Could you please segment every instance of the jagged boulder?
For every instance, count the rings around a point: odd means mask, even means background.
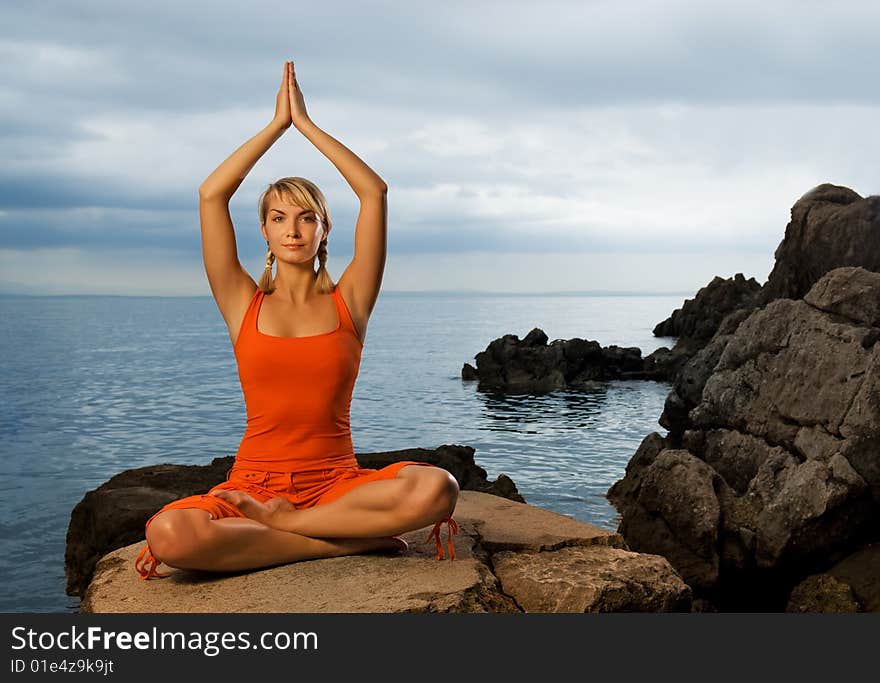
[[[679,338],[674,348],[701,348],[713,337],[724,318],[737,309],[754,309],[757,293],[761,290],[761,286],[753,277],[746,280],[742,273],[738,273],[732,278],[724,279],[717,276],[708,284],[700,289],[693,299],[686,299],[681,308],[674,311],[669,318],[657,324],[653,330],[654,335],[660,337],[670,336]]]
[[[880,196],[863,197],[849,188],[825,183],[814,188],[802,196],[791,208],[791,219],[786,228],[784,237],[775,251],[775,265],[765,284],[761,286],[751,277],[748,281],[739,273],[725,280],[717,276],[669,317],[655,326],[653,333],[659,337],[678,337],[671,351],[664,346],[645,358],[646,364],[651,362],[653,354],[661,353],[669,381],[677,381],[679,371],[691,358],[708,344],[723,325],[730,331],[753,309],[763,307],[775,299],[801,299],[823,275],[834,268],[850,266],[880,273]]]
[[[845,266],[860,267],[870,271],[880,272],[880,195],[864,197],[847,187],[824,183],[812,189],[801,197],[791,209],[791,219],[786,228],[784,238],[775,251],[775,265],[755,302],[760,307],[778,298],[800,299],[830,270]]]
[[[626,475],[609,489],[608,498],[622,514],[619,530],[634,550],[665,555],[699,595],[727,608],[763,608],[781,611],[794,584],[875,540],[880,532],[880,341],[880,273],[849,267],[827,272],[801,300],[777,299],[724,326],[683,369],[660,420],[671,431],[665,438],[655,433],[646,437],[626,468]]]

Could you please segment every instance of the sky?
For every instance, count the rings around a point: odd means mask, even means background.
[[[0,152],[0,293],[53,294],[210,295],[201,255],[197,186],[231,153],[270,122],[285,60],[292,59],[311,119],[358,155],[388,184],[388,247],[382,291],[417,291],[694,293],[716,276],[767,279],[795,201],[819,183],[844,184],[864,196],[880,193],[880,88],[876,87],[880,57],[880,2],[797,1],[463,2],[160,2],[29,2],[0,4]],[[328,199],[332,221],[327,269],[336,281],[352,258],[358,198],[332,163],[292,126],[255,165],[230,202],[240,261],[257,281],[266,262],[256,203],[265,186],[282,176],[299,175],[315,181]]]

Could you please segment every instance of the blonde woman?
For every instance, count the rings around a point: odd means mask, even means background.
[[[273,120],[218,167],[198,188],[204,263],[213,296],[229,330],[247,410],[247,425],[226,480],[205,493],[170,502],[147,520],[145,545],[134,565],[144,579],[165,576],[156,569],[160,563],[183,569],[234,571],[271,566],[307,559],[382,551],[404,552],[408,545],[396,535],[432,524],[438,559],[443,557],[440,529],[445,521],[450,559],[455,556],[451,537],[458,529],[452,516],[460,489],[455,478],[444,469],[425,462],[401,461],[378,470],[360,468],[354,456],[349,420],[349,408],[370,315],[378,296],[386,258],[386,183],[359,158],[309,119],[292,62],[286,62]],[[293,125],[335,165],[360,200],[352,260],[335,285],[326,269],[327,246],[332,224],[324,195],[312,182],[300,177],[280,178],[261,195],[258,207],[262,237],[267,241],[267,266],[258,285],[240,264],[228,205],[231,197],[259,158]]]

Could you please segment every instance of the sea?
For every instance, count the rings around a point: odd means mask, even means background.
[[[77,612],[80,598],[65,595],[64,552],[70,513],[83,496],[123,470],[162,463],[207,464],[215,457],[234,454],[245,429],[245,408],[229,334],[213,298],[87,295],[53,296],[0,295],[0,590],[0,612]],[[494,339],[510,333],[523,338],[537,326],[552,340],[578,337],[597,341],[603,346],[639,347],[644,357],[661,346],[672,347],[676,338],[652,336],[652,328],[681,306],[688,294],[505,294],[470,292],[381,292],[371,317],[351,406],[351,427],[355,453],[458,444],[473,447],[475,460],[492,481],[502,473],[512,478],[526,502],[615,532],[621,518],[604,496],[610,486],[624,475],[626,464],[646,434],[667,432],[658,422],[670,384],[645,380],[608,381],[596,390],[559,390],[544,394],[504,394],[478,391],[476,382],[461,380],[461,368]]]

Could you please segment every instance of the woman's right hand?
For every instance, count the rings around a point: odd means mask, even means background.
[[[283,75],[281,85],[277,94],[275,114],[272,122],[286,130],[292,125],[292,120],[290,107],[289,88],[289,74],[290,66],[289,62],[285,61]]]

